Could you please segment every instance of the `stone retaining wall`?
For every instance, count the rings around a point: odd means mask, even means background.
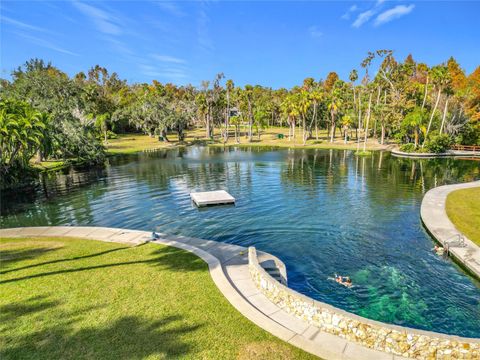
[[[255,248],[249,247],[249,270],[253,280],[258,289],[270,300],[285,311],[324,331],[360,344],[369,348],[405,357],[419,359],[480,359],[480,339],[470,339],[390,325],[368,319],[355,315],[321,302],[316,301],[297,292],[281,284],[274,279],[259,265]]]

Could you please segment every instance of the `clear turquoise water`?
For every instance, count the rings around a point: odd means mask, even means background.
[[[287,265],[290,286],[301,293],[369,318],[401,325],[470,337],[480,337],[480,289],[478,284],[449,260],[441,258],[432,253],[433,242],[421,225],[419,210],[423,194],[432,187],[448,183],[465,182],[480,178],[479,162],[448,159],[428,160],[410,160],[391,157],[389,153],[376,152],[372,157],[356,157],[351,151],[302,150],[216,149],[200,147],[187,148],[115,158],[105,169],[94,169],[51,175],[42,179],[36,188],[29,191],[2,194],[2,227],[44,225],[95,225],[159,231],[171,234],[180,234],[244,245],[251,245],[279,256]],[[226,189],[238,200],[236,206],[216,207],[200,210],[192,206],[189,196],[190,191]],[[352,289],[345,288],[328,279],[335,273],[351,276],[355,285]]]

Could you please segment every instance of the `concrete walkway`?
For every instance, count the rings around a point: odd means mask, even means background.
[[[397,149],[392,149],[391,154],[398,157],[415,158],[428,158],[451,157],[458,157],[475,158],[480,156],[480,153],[477,151],[471,151],[449,150],[444,153],[409,153],[401,151]]]
[[[211,276],[217,287],[234,307],[255,324],[283,340],[308,352],[326,359],[363,360],[384,360],[405,359],[398,356],[373,350],[334,335],[323,332],[318,329],[287,313],[267,299],[257,288],[251,278],[248,266],[248,248],[219,242],[179,236],[168,236],[160,233],[160,239],[151,242],[175,247],[191,252],[203,259],[208,265]],[[60,227],[31,227],[0,230],[0,237],[45,237],[64,236],[136,245],[150,240],[151,233],[142,231],[96,227]],[[260,255],[269,256],[269,254],[259,252]]]
[[[447,196],[451,192],[457,190],[476,187],[480,187],[480,181],[467,183],[441,186],[430,190],[424,196],[421,206],[421,218],[426,228],[435,239],[441,243],[444,247],[448,246],[450,254],[468,270],[480,280],[480,248],[463,234],[457,230],[448,217],[445,209]],[[459,235],[464,238],[464,245],[459,240]]]

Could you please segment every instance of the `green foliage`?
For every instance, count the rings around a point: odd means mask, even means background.
[[[0,89],[0,95],[4,98],[12,99],[18,102],[27,101],[31,112],[35,112],[44,119],[38,122],[43,123],[42,136],[37,136],[36,140],[22,146],[22,168],[27,168],[32,155],[38,153],[40,161],[47,159],[70,159],[75,163],[98,163],[104,160],[104,149],[98,137],[98,130],[95,123],[97,114],[90,111],[95,108],[106,108],[92,105],[87,95],[90,88],[87,83],[82,83],[77,79],[70,79],[67,75],[51,65],[37,59],[32,59],[14,71],[12,75],[12,82],[7,84]],[[100,125],[102,129],[106,129],[105,121]],[[5,162],[14,163],[6,158]],[[21,172],[17,164],[16,169]]]
[[[430,136],[426,144],[425,148],[428,152],[435,153],[443,153],[450,149],[450,148],[453,143],[452,139],[449,135],[445,134],[440,134],[436,135]]]
[[[400,146],[400,151],[404,152],[409,153],[415,152],[416,150],[415,144],[411,143],[407,143]]]
[[[455,143],[465,145],[480,145],[480,123],[475,124],[473,123],[467,123],[461,130],[455,139]]]
[[[107,139],[117,139],[118,137],[119,136],[115,133],[109,130],[107,132]]]
[[[41,149],[42,142],[48,122],[48,117],[24,102],[15,100],[2,100],[0,103],[0,173],[2,177],[2,187],[7,187],[21,179],[22,170],[28,168],[29,162],[33,155]]]

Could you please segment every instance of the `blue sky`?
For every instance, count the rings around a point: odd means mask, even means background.
[[[8,77],[12,69],[34,56],[48,60],[71,75],[99,64],[132,82],[149,82],[154,79],[181,84],[191,83],[197,85],[204,79],[211,79],[220,71],[240,85],[249,83],[275,87],[291,87],[302,82],[305,77],[325,78],[329,71],[336,71],[345,79],[352,68],[360,68],[359,64],[369,50],[392,49],[400,60],[412,53],[415,59],[433,65],[443,62],[453,55],[469,74],[480,64],[480,28],[478,21],[480,2],[440,1],[266,1],[163,2],[159,1],[5,1],[1,2],[1,77]]]

